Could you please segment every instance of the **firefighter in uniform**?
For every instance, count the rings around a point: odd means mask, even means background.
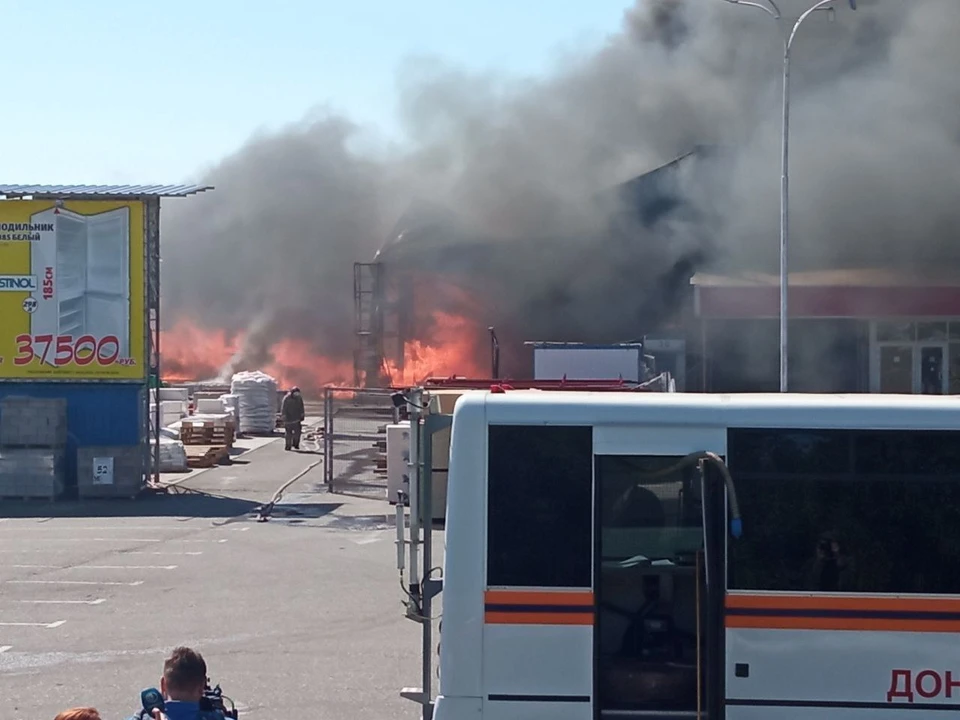
[[[284,425],[285,435],[285,450],[299,450],[303,422],[305,418],[305,411],[304,404],[299,387],[293,387],[285,396],[281,405],[281,414]]]

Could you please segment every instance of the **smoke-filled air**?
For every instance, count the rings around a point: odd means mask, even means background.
[[[305,386],[352,382],[354,342],[353,262],[381,258],[423,270],[419,291],[431,316],[411,346],[405,372],[484,374],[486,326],[506,327],[519,340],[628,340],[672,316],[676,285],[688,282],[689,270],[775,270],[778,250],[782,37],[773,19],[758,10],[716,0],[640,0],[624,14],[623,27],[597,51],[567,54],[550,76],[533,79],[475,75],[444,65],[442,58],[412,59],[399,70],[398,107],[406,141],[391,146],[347,117],[321,110],[276,133],[257,135],[199,179],[217,189],[188,200],[166,202],[163,214],[163,364],[170,376],[209,376],[258,367]],[[839,2],[832,21],[825,12],[805,23],[793,49],[791,139],[792,268],[918,264],[951,255],[960,221],[960,2],[956,0],[859,0],[856,13]],[[621,203],[597,201],[604,191],[700,148],[714,149],[677,175],[684,208],[649,227],[625,220]],[[457,261],[441,250],[483,241],[490,248]],[[780,0],[781,11],[795,18],[810,0]]]

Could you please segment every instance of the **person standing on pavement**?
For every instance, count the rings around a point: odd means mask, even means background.
[[[305,418],[305,408],[299,387],[294,386],[283,399],[281,406],[281,416],[284,424],[285,436],[285,450],[299,450],[302,430],[302,424]]]

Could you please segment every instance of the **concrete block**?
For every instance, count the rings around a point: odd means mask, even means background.
[[[65,398],[39,398],[24,396],[9,396],[0,401],[0,446],[60,447],[67,443],[67,403]]]
[[[0,496],[14,498],[45,498],[53,500],[62,495],[65,484],[65,452],[59,448],[55,450],[27,448],[0,449]]]
[[[133,497],[143,488],[145,480],[144,472],[146,459],[145,450],[142,445],[93,447],[80,447],[77,452],[78,493],[81,498],[104,497]]]

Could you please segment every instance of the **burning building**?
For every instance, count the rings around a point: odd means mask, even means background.
[[[687,284],[704,257],[705,239],[686,238],[690,250],[673,256],[650,246],[678,231],[680,220],[688,233],[697,227],[681,192],[680,176],[694,166],[704,168],[712,154],[705,148],[697,148],[664,165],[589,199],[599,222],[570,235],[491,239],[465,229],[451,213],[417,204],[402,217],[373,262],[355,264],[355,369],[357,382],[385,383],[398,374],[418,378],[439,370],[423,365],[411,352],[419,338],[445,332],[454,317],[468,330],[473,361],[453,368],[458,375],[476,371],[481,378],[490,376],[487,328],[494,327],[502,340],[504,374],[514,377],[531,377],[531,360],[523,342],[534,339],[586,342],[623,342],[683,325],[692,307]],[[666,370],[685,376],[686,368],[676,355],[683,338],[652,338]]]
[[[261,367],[299,385],[411,382],[425,375],[489,374],[488,326],[498,329],[506,376],[530,374],[524,340],[607,342],[647,338],[652,354],[671,359],[687,390],[739,391],[776,388],[776,289],[782,39],[764,14],[705,0],[635,0],[619,33],[541,78],[524,83],[469,74],[433,61],[403,68],[399,116],[409,143],[385,150],[354,124],[335,113],[313,118],[272,135],[259,136],[208,173],[218,192],[164,215],[164,369],[193,377]],[[862,1],[856,12],[837,12],[835,22],[812,18],[794,48],[791,185],[792,387],[813,390],[954,387],[948,367],[956,364],[952,268],[960,268],[956,228],[960,226],[960,135],[956,32],[960,25],[960,4],[952,0],[913,0],[903,3]],[[785,17],[809,6],[806,0],[781,0]],[[723,149],[712,157],[690,149],[701,146]],[[897,330],[889,321],[913,323]]]
[[[703,228],[703,221],[686,192],[694,183],[691,176],[717,187],[710,174],[729,166],[726,150],[700,147],[599,197],[611,224],[591,238],[450,241],[457,228],[449,217],[435,212],[426,223],[418,214],[405,217],[373,263],[355,265],[357,321],[356,377],[384,377],[376,368],[401,366],[410,340],[423,332],[423,321],[444,306],[456,307],[461,318],[468,318],[476,357],[486,323],[506,329],[509,376],[529,376],[531,360],[522,349],[524,339],[539,338],[618,343],[644,337],[660,368],[677,377],[679,389],[710,392],[775,392],[779,386],[779,275],[743,269],[722,273],[727,256]],[[936,268],[927,257],[891,264],[868,245],[853,248],[832,262],[800,258],[800,270],[790,273],[789,388],[797,392],[960,393],[960,275],[949,245],[933,257],[947,264]],[[676,240],[679,233],[687,252],[664,253],[654,244]],[[553,263],[555,271],[544,274],[543,263]],[[530,287],[530,277],[540,278],[541,285]]]

